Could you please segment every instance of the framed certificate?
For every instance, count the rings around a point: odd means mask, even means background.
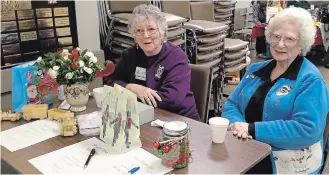
[[[58,8],[54,8],[54,15],[55,17],[62,16],[69,16],[69,12],[68,7],[62,7]]]
[[[63,28],[56,28],[56,35],[59,37],[63,36],[67,36],[71,35],[71,32],[70,27],[65,27]]]
[[[6,44],[19,42],[18,33],[9,33],[5,34],[1,34],[1,44]]]
[[[54,38],[52,39],[40,40],[40,48],[43,49],[48,49],[55,48],[56,46],[56,39]]]
[[[20,19],[33,19],[35,18],[34,14],[34,10],[32,9],[28,9],[30,10],[17,10],[17,18]]]
[[[58,27],[62,26],[66,26],[70,25],[69,17],[65,17],[61,18],[55,18],[55,26]]]
[[[15,54],[20,53],[20,43],[16,43],[14,44],[2,45],[3,52],[4,56]]]
[[[53,27],[53,18],[47,18],[43,19],[38,19],[37,21],[38,25],[38,28],[42,28]]]
[[[72,37],[64,37],[62,38],[58,38],[58,42],[59,46],[68,46],[72,45]]]
[[[18,21],[19,25],[19,29],[21,30],[34,29],[36,28],[35,20],[34,19],[32,20],[26,20]]]
[[[27,32],[22,32],[20,33],[20,37],[22,42],[27,41],[33,40],[37,40],[37,32],[35,31],[31,31]]]
[[[52,17],[52,9],[50,8],[37,8],[36,10],[36,14],[37,18],[39,18]]]
[[[7,22],[1,22],[1,32],[4,32],[17,31],[17,26],[16,21],[9,21]]]
[[[7,21],[16,20],[16,18],[15,11],[11,10],[9,11],[1,11],[1,21]]]
[[[49,38],[53,38],[54,36],[54,29],[48,29],[44,30],[39,30],[39,35],[40,39]]]

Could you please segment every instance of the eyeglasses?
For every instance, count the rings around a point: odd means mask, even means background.
[[[139,29],[135,30],[135,34],[139,36],[145,35],[144,34],[145,30],[148,34],[148,35],[156,33],[157,29],[158,28],[154,28],[150,27],[151,28],[143,29]]]
[[[270,42],[276,44],[280,42],[281,40],[282,39],[283,39],[283,43],[287,46],[293,46],[299,39],[300,38],[286,37],[283,38],[282,36],[275,34],[274,35],[273,33],[269,35],[269,38]]]

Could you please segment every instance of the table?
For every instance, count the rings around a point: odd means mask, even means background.
[[[155,118],[165,121],[176,120],[187,121],[191,129],[190,140],[190,146],[192,150],[193,162],[183,169],[174,170],[169,173],[182,174],[211,174],[237,174],[244,173],[268,155],[270,154],[271,150],[269,145],[253,140],[240,140],[234,137],[231,132],[228,132],[224,143],[220,144],[214,144],[211,140],[211,132],[208,125],[188,118],[184,117],[159,109],[155,109]],[[41,174],[38,170],[28,162],[29,159],[40,156],[59,149],[90,138],[79,134],[73,137],[66,137],[58,136],[33,145],[14,152],[10,152],[1,145],[1,155],[2,161],[20,173],[27,174]],[[152,145],[153,142],[159,139],[162,134],[162,129],[155,127],[151,127],[149,122],[141,126],[141,134],[142,148],[155,155]],[[1,131],[2,131],[27,123],[27,122],[22,119],[16,122],[4,121],[1,122]],[[87,112],[89,112],[97,110],[94,99],[89,101]]]

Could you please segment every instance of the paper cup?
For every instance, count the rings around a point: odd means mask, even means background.
[[[229,120],[225,118],[221,117],[213,117],[209,119],[209,124],[211,128],[212,134],[212,141],[215,143],[223,143],[225,140],[226,135],[228,126],[229,124]]]
[[[93,89],[93,95],[96,101],[97,106],[98,108],[102,108],[102,103],[104,99],[103,91],[103,87],[101,87]]]

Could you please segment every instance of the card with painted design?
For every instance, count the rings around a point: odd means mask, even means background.
[[[114,88],[116,88],[127,100],[125,108],[126,108],[126,115],[127,117],[125,121],[123,121],[124,127],[124,132],[125,144],[123,148],[122,152],[126,152],[132,149],[138,148],[142,146],[141,144],[140,137],[139,115],[137,111],[137,96],[132,92],[118,85],[115,85]]]
[[[114,88],[109,86],[105,86],[103,92],[105,97],[104,97],[102,109],[102,122],[100,128],[100,139],[104,141],[105,143],[112,144],[113,136],[108,130],[109,126],[108,127],[108,122],[113,120],[115,118],[116,114],[116,107],[118,98],[117,96]]]

